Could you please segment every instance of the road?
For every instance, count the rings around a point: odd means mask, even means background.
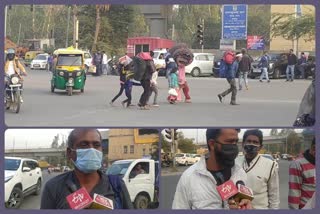
[[[34,195],[30,195],[24,198],[24,199],[20,207],[20,209],[40,209],[41,198],[41,194],[36,196]],[[43,182],[41,192],[42,193],[44,187],[47,181],[56,176],[60,174],[61,173],[53,172],[50,174],[49,175],[45,169],[43,172],[42,170]]]
[[[178,167],[179,172],[170,172],[170,168],[162,168],[161,184],[160,201],[160,208],[163,209],[171,209],[174,196],[175,192],[176,186],[182,173],[188,167]],[[288,183],[289,177],[288,173],[289,165],[289,161],[284,160],[280,160],[279,165],[279,169],[280,191],[280,209],[288,209],[287,197],[288,195]]]
[[[224,103],[219,102],[217,94],[228,88],[227,80],[209,77],[188,78],[192,103],[180,103],[173,106],[166,101],[167,93],[167,80],[163,77],[159,77],[158,81],[159,91],[158,102],[160,107],[154,107],[150,110],[139,110],[137,106],[123,108],[120,101],[125,99],[125,94],[115,102],[113,107],[109,105],[110,101],[119,90],[119,76],[104,76],[98,77],[88,76],[84,93],[77,92],[72,96],[67,96],[65,91],[50,92],[50,85],[51,73],[46,71],[31,70],[27,67],[28,75],[24,82],[24,101],[19,115],[7,110],[5,114],[5,121],[7,126],[42,127],[98,126],[127,127],[148,127],[152,126],[163,127],[174,126],[178,127],[232,126],[248,127],[253,126],[275,126],[280,127],[291,126],[296,116],[300,102],[307,88],[310,84],[310,80],[297,80],[293,82],[285,82],[284,79],[278,80],[271,80],[271,83],[261,83],[257,80],[249,80],[249,90],[238,91],[237,102],[241,105],[235,106],[229,105],[230,96],[225,98]],[[134,86],[133,91],[133,103],[137,103],[142,92],[142,87]]]

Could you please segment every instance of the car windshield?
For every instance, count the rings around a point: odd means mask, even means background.
[[[19,168],[21,161],[22,160],[16,159],[5,159],[5,170],[17,170]]]
[[[160,54],[160,52],[154,52],[154,54],[153,58],[156,59],[157,59]]]
[[[59,55],[58,57],[57,66],[81,66],[82,64],[82,56],[80,55]]]
[[[176,154],[175,157],[184,157],[184,154]]]
[[[108,168],[106,172],[107,175],[124,175],[128,169],[129,165],[133,162],[131,161],[132,162],[116,163],[112,164],[111,167]]]
[[[35,58],[35,60],[47,60],[46,56],[44,55],[37,55]]]
[[[276,60],[280,58],[280,54],[269,54],[270,61],[271,60]]]

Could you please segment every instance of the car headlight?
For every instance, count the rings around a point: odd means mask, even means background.
[[[12,175],[10,176],[5,177],[5,182],[7,182],[13,178],[15,176]]]
[[[17,77],[12,77],[11,80],[12,84],[18,84],[19,82],[19,78]]]
[[[274,64],[275,63],[270,63],[269,66],[269,68],[272,68]]]
[[[62,71],[60,71],[59,74],[60,76],[64,76],[64,72]]]
[[[76,74],[77,77],[81,76],[82,72],[80,71],[79,70]]]

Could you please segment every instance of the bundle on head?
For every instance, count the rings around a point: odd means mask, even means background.
[[[178,64],[180,63],[185,65],[186,66],[192,63],[194,57],[193,53],[189,49],[185,47],[181,47],[181,48],[175,50],[173,54],[173,57],[174,59],[177,63]]]
[[[169,48],[169,52],[172,56],[176,50],[183,48],[188,49],[188,46],[186,44],[182,43],[178,44],[174,46],[170,49]]]

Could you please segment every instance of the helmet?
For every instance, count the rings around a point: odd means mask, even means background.
[[[8,60],[12,61],[15,57],[15,49],[11,48],[7,49],[7,56]]]

